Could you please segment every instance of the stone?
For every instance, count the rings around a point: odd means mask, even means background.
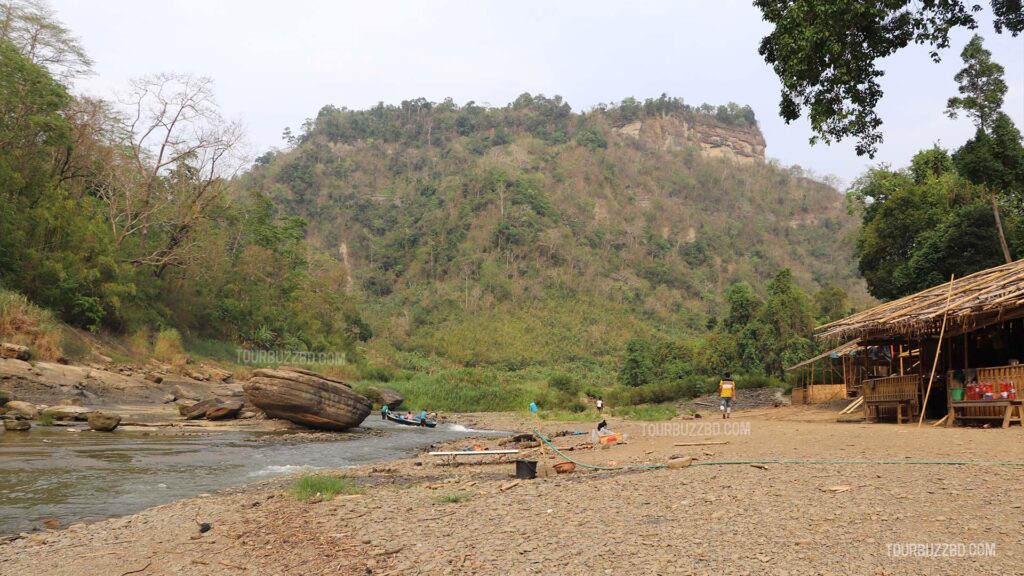
[[[50,416],[56,420],[79,420],[86,419],[89,413],[94,412],[93,409],[77,406],[71,406],[63,405],[61,406],[51,406],[42,410],[40,414]]]
[[[163,383],[163,376],[152,372],[149,372],[144,375],[145,380],[158,384]]]
[[[9,402],[16,399],[13,393],[5,390],[0,390],[0,407],[5,406]]]
[[[223,386],[218,386],[212,389],[212,393],[217,396],[226,397],[243,397],[245,393],[240,385],[231,386],[227,385],[221,385]]]
[[[12,420],[5,419],[3,422],[5,430],[12,431],[28,431],[31,427],[30,422],[21,420]]]
[[[171,403],[175,401],[177,399],[175,395],[170,393],[168,393],[162,397],[161,402],[165,404]]]
[[[180,385],[175,385],[171,391],[172,394],[178,399],[185,399],[195,401],[199,401],[201,396],[187,389]]]
[[[119,426],[121,419],[120,415],[100,412],[94,412],[88,416],[88,424],[91,430],[106,432],[112,432]]]
[[[224,404],[223,400],[219,398],[210,398],[199,402],[187,408],[181,408],[180,413],[188,420],[192,420],[204,418],[208,411]]]
[[[61,406],[81,406],[81,400],[69,398],[64,398],[66,399],[62,399],[57,403]]]
[[[357,426],[369,415],[372,406],[369,400],[355,392],[346,384],[336,379],[299,369],[257,369],[253,376],[243,387],[249,402],[273,418],[282,418],[303,426],[328,430],[343,430]]]
[[[6,403],[5,407],[7,414],[19,418],[32,420],[37,418],[39,413],[36,407],[30,403],[22,401],[13,400]]]
[[[228,401],[207,411],[205,415],[208,420],[216,420],[235,418],[241,410],[243,405],[241,401]]]
[[[678,469],[688,467],[692,464],[692,459],[688,457],[684,457],[680,458],[674,458],[669,460],[667,465],[669,469]]]
[[[26,361],[30,359],[31,353],[28,347],[10,343],[2,343],[0,346],[0,357],[4,358],[8,358]]]
[[[382,403],[386,404],[390,409],[395,410],[404,402],[404,397],[398,392],[390,388],[376,388],[380,396]]]
[[[211,378],[209,375],[193,370],[189,369],[184,372],[184,376],[200,381],[207,381]]]

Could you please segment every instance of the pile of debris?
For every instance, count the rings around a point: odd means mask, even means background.
[[[739,410],[787,406],[791,403],[789,398],[783,395],[785,390],[775,387],[743,389],[737,391],[734,409]],[[680,408],[684,410],[701,411],[717,411],[719,407],[719,396],[717,391],[682,403]]]

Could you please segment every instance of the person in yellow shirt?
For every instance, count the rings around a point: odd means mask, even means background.
[[[730,418],[736,396],[736,384],[732,379],[729,373],[726,373],[720,382],[718,390],[720,398],[720,409],[722,412],[723,419]]]

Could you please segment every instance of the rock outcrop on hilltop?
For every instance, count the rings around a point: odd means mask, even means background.
[[[764,161],[766,144],[763,136],[757,126],[736,126],[723,123],[706,116],[696,115],[691,118],[683,118],[676,115],[647,116],[618,128],[616,132],[664,150],[675,150],[693,146],[697,146],[706,157],[722,157],[744,162]]]

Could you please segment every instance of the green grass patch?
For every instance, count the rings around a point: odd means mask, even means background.
[[[54,417],[50,414],[40,414],[38,418],[38,425],[43,426],[52,426],[54,422]]]
[[[469,500],[473,495],[472,493],[464,492],[460,492],[458,493],[450,494],[439,496],[433,499],[435,504],[451,504],[458,503]]]
[[[611,412],[613,416],[628,418],[633,420],[648,421],[670,420],[679,414],[675,405],[669,404],[647,404],[649,405],[626,406],[612,408]]]
[[[291,487],[291,493],[298,500],[306,501],[318,495],[324,500],[328,500],[340,494],[359,494],[363,492],[350,478],[324,475],[307,475],[299,478]]]

